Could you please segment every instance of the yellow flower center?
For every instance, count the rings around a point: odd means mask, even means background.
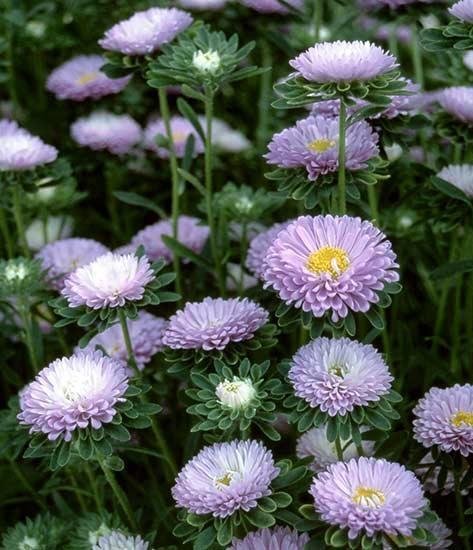
[[[215,483],[217,487],[217,488],[221,488],[221,486],[227,487],[230,486],[234,476],[232,472],[226,472],[225,474],[215,479]]]
[[[348,370],[348,365],[344,364],[333,364],[328,368],[329,373],[342,378],[346,375],[349,369]]]
[[[453,426],[458,427],[464,426],[473,427],[473,412],[464,411],[460,411],[456,413],[451,417],[451,422]]]
[[[176,132],[172,132],[172,139],[173,143],[177,143],[185,141],[187,138],[187,133],[180,131],[174,131]]]
[[[332,277],[336,278],[348,268],[350,264],[347,253],[339,247],[325,246],[311,253],[308,258],[306,265],[308,270],[317,275],[324,273],[330,274]]]
[[[354,493],[352,497],[352,501],[359,505],[366,506],[372,508],[378,508],[384,504],[385,500],[385,496],[383,492],[374,488],[359,486]]]
[[[336,145],[336,141],[334,140],[323,138],[319,138],[321,139],[316,139],[312,141],[307,144],[307,148],[311,151],[317,153],[323,153],[334,147]]]
[[[78,78],[77,82],[81,85],[85,85],[97,79],[99,73],[97,72],[87,72]]]

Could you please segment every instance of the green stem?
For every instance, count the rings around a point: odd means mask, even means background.
[[[346,115],[346,106],[342,97],[340,100],[339,127],[338,161],[338,208],[340,216],[346,214],[346,185],[345,162],[345,149]]]
[[[128,357],[128,361],[134,372],[138,377],[140,374],[137,365],[133,350],[131,339],[126,318],[125,312],[120,307],[118,314],[123,335],[127,351]]]
[[[239,295],[243,297],[244,289],[244,280],[245,270],[244,270],[246,254],[247,244],[247,223],[243,221],[242,228],[242,233],[240,245],[240,272],[239,276],[238,287]]]
[[[5,244],[5,248],[7,253],[7,258],[13,258],[14,254],[13,242],[12,241],[8,225],[5,209],[0,207],[0,230]]]
[[[456,507],[460,529],[464,527],[465,523],[463,503],[463,499],[460,488],[461,474],[457,467],[455,467],[454,472],[455,499],[456,503]],[[470,550],[471,546],[468,538],[466,536],[463,540],[463,545],[466,550]]]
[[[259,116],[258,127],[256,137],[257,151],[264,151],[268,137],[268,131],[270,116],[271,93],[272,75],[272,60],[271,49],[267,41],[263,39],[261,44],[262,54],[262,58],[261,65],[268,70],[261,75],[260,84],[260,91],[258,103],[258,108]]]
[[[422,90],[424,87],[424,77],[423,64],[422,53],[420,45],[419,37],[416,31],[413,35],[411,45],[412,60],[414,71],[415,78],[416,82]]]
[[[339,461],[343,461],[343,452],[341,442],[339,437],[337,435],[337,437],[335,440],[335,445],[337,457]]]
[[[324,10],[324,0],[314,0],[313,22],[314,28],[314,38],[316,43],[320,41],[321,27],[322,27]]]
[[[21,189],[17,182],[12,187],[12,198],[13,212],[17,230],[18,236],[18,240],[23,254],[26,258],[30,258],[31,254],[27,243],[25,227],[22,213],[21,194]]]
[[[20,107],[18,95],[16,87],[16,79],[14,61],[14,40],[13,23],[6,21],[7,28],[6,31],[7,36],[6,39],[6,54],[7,62],[6,60],[8,75],[8,86],[10,99],[13,105],[13,114],[15,118],[18,118],[20,113]],[[15,4],[15,0],[8,0],[4,2],[6,12],[13,11]]]
[[[169,473],[168,478],[171,482],[178,474],[177,467],[171,452],[163,435],[155,418],[151,416],[151,424],[152,430],[156,440],[158,447],[165,459]]]
[[[20,303],[18,309],[21,318],[24,331],[25,335],[24,342],[27,348],[31,364],[35,375],[39,372],[39,367],[38,360],[36,354],[34,345],[34,341],[32,331],[32,325],[33,321],[30,309],[28,303]]]
[[[372,221],[377,225],[379,225],[378,197],[377,189],[375,185],[368,185],[367,188],[368,195],[368,199]]]

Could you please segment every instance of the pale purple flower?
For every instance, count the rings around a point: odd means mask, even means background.
[[[222,9],[227,5],[228,0],[178,0],[178,5],[183,8],[186,9],[198,11],[217,11]]]
[[[438,93],[436,97],[444,110],[452,116],[469,125],[473,124],[473,87],[461,86],[457,86],[453,87],[447,88]]]
[[[246,266],[254,275],[260,279],[263,279],[263,262],[269,248],[278,235],[281,230],[286,228],[294,220],[292,220],[281,223],[277,223],[258,234],[251,240],[248,250],[246,261]]]
[[[462,191],[471,198],[473,198],[473,165],[469,164],[455,165],[452,164],[445,167],[439,172],[437,174],[438,177],[450,183]]]
[[[310,115],[313,117],[321,116],[327,118],[333,117],[338,119],[340,108],[340,99],[334,99],[332,100],[326,100],[313,103],[310,107]]]
[[[420,483],[412,472],[406,470],[404,466],[381,459],[361,457],[347,462],[339,462],[331,465],[314,479],[310,492],[314,499],[315,508],[325,522],[348,530],[349,539],[354,539],[360,534],[365,533],[370,537],[377,533],[410,536],[416,527],[418,519],[422,516],[426,503]]]
[[[453,4],[453,6],[448,9],[449,13],[453,16],[462,21],[469,23],[473,23],[473,0],[461,0]]]
[[[102,111],[97,111],[86,117],[80,118],[71,125],[71,136],[79,145],[88,147],[94,150],[106,150],[113,154],[121,155],[127,153],[141,140],[142,134],[141,128],[137,122],[128,115],[118,115]]]
[[[97,543],[92,546],[92,550],[146,550],[149,548],[149,544],[143,540],[140,536],[132,537],[134,536],[128,536],[118,531],[112,531],[111,533],[100,537]]]
[[[172,140],[176,156],[180,158],[184,157],[187,140],[191,134],[194,138],[194,155],[202,154],[204,151],[204,143],[192,124],[186,119],[180,116],[171,116],[170,123]],[[156,139],[159,135],[166,139],[167,133],[163,119],[156,119],[149,122],[144,132],[144,143],[146,147],[156,153],[159,158],[169,158],[169,152],[167,148],[157,145]]]
[[[296,10],[301,10],[303,6],[303,0],[288,0],[287,2],[283,3],[276,0],[241,0],[244,5],[258,12],[265,14],[285,14],[289,13],[289,10],[285,4],[289,4],[293,8]]]
[[[318,177],[338,170],[338,156],[339,124],[338,117],[309,116],[308,118],[298,121],[295,126],[286,129],[274,135],[268,146],[268,152],[264,156],[269,164],[275,165],[281,168],[305,168],[308,174],[308,178],[315,181]],[[359,121],[349,126],[346,132],[346,138],[345,153],[346,157],[345,164],[347,170],[354,171],[366,168],[368,160],[378,155],[378,136],[367,122]]]
[[[292,530],[288,527],[281,527],[277,526],[271,529],[263,529],[250,533],[243,540],[233,539],[232,546],[227,550],[304,550],[306,543],[309,542],[309,536],[306,534],[299,534],[296,530]]]
[[[379,118],[381,117],[389,119],[407,115],[417,108],[419,101],[416,96],[420,94],[420,87],[409,79],[403,78],[398,79],[406,82],[405,91],[410,93],[407,95],[399,95],[391,97],[391,102],[389,106],[374,118]]]
[[[306,80],[319,83],[340,82],[365,81],[375,78],[397,67],[396,58],[381,48],[369,42],[356,41],[350,42],[342,41],[318,43],[288,63],[297,71],[296,76],[301,76]]]
[[[104,96],[118,93],[123,90],[130,80],[132,76],[126,76],[122,78],[114,79],[109,78],[100,69],[105,63],[105,59],[99,55],[81,55],[75,57],[64,63],[54,70],[49,76],[46,83],[47,89],[55,95],[57,99],[65,99],[77,101],[82,101],[88,98],[94,99],[98,99]]]
[[[155,277],[148,258],[144,256],[139,258],[134,255],[119,255],[112,253],[107,253],[88,264],[79,268],[68,276],[64,282],[64,287],[61,293],[66,297],[70,307],[86,306],[93,309],[123,307],[126,302],[140,301],[144,294],[146,285],[152,281]]]
[[[382,232],[372,224],[357,217],[326,215],[328,216],[302,216],[280,232],[267,252],[264,262],[263,278],[265,282],[265,287],[272,287],[286,304],[312,312],[314,316],[321,317],[329,311],[334,322],[347,316],[350,310],[364,312],[368,311],[371,305],[379,301],[379,293],[385,285],[399,280],[398,265],[390,243]]]
[[[439,519],[439,520],[432,524],[422,524],[422,521],[420,526],[425,529],[431,532],[438,540],[434,543],[429,545],[430,550],[442,550],[449,547],[453,544],[450,538],[453,532],[447,527],[443,521]]]
[[[111,422],[117,412],[115,407],[117,403],[125,401],[124,395],[128,386],[127,374],[124,366],[99,352],[93,353],[78,353],[69,357],[58,359],[42,370],[30,384],[22,392],[20,405],[21,411],[18,417],[20,423],[30,427],[30,433],[43,432],[51,441],[61,437],[66,441],[70,441],[75,430],[90,427],[97,430],[104,424]]]
[[[441,389],[435,387],[425,394],[413,410],[415,418],[413,422],[414,430],[414,438],[425,447],[439,446],[440,450],[448,453],[454,451],[459,452],[466,457],[473,453],[473,385],[468,384],[462,385],[457,384],[452,387]]]
[[[47,271],[47,278],[50,285],[57,290],[61,290],[64,285],[64,280],[66,276],[74,271],[79,267],[86,265],[109,251],[104,245],[92,239],[76,238],[69,238],[56,241],[45,245],[35,256],[41,261],[43,269]]]
[[[253,338],[256,331],[267,323],[269,316],[267,311],[254,302],[246,298],[235,298],[227,299],[206,297],[202,302],[189,302],[171,317],[163,339],[164,345],[174,349],[185,349],[222,350],[232,342],[241,342]]]
[[[215,517],[222,518],[230,516],[240,509],[247,512],[258,505],[258,499],[271,495],[270,483],[279,473],[279,469],[275,466],[272,454],[262,443],[251,440],[240,441],[236,440],[230,442],[218,443],[204,448],[182,468],[171,491],[177,506],[195,514],[211,514]]]
[[[99,40],[99,45],[104,49],[118,52],[128,55],[141,55],[150,54],[171,41],[192,23],[191,15],[179,9],[173,8],[161,8],[155,7],[147,10],[134,13],[131,17],[116,24],[104,33],[103,38]]]

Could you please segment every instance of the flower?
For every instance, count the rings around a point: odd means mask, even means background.
[[[338,462],[338,458],[334,442],[329,442],[326,433],[326,426],[321,427],[315,427],[302,434],[297,440],[296,453],[297,457],[302,459],[308,457],[313,457],[313,462],[309,465],[310,469],[316,473],[322,471],[330,464]],[[348,441],[342,441],[343,455],[344,462],[359,456],[355,445],[351,443],[347,445]],[[370,441],[362,441],[363,449],[365,456],[371,456],[374,452],[374,443]],[[365,432],[365,429],[360,430]]]
[[[331,465],[314,479],[310,492],[314,499],[315,509],[327,523],[347,529],[350,540],[365,532],[370,537],[377,533],[410,536],[416,527],[418,518],[422,516],[426,502],[419,482],[413,473],[400,464],[389,462],[383,459],[361,457],[347,462],[339,462]]]
[[[64,239],[70,237],[72,234],[74,221],[72,217],[68,216],[48,216],[45,220],[37,218],[33,220],[26,230],[26,238],[28,246],[31,250],[38,250],[48,243],[54,242],[59,239]]]
[[[79,268],[66,277],[63,288],[61,292],[67,299],[70,307],[86,306],[94,309],[122,307],[129,301],[137,301],[142,299],[146,285],[155,278],[148,259],[144,256],[139,258],[132,254],[124,255],[119,255],[112,253],[107,253],[88,264]]]
[[[250,379],[241,379],[234,376],[232,380],[225,380],[219,383],[216,388],[216,396],[219,402],[226,407],[234,410],[238,410],[246,408],[249,405],[256,395],[256,391]]]
[[[143,540],[140,536],[135,537],[131,536],[127,536],[118,531],[113,531],[111,534],[100,537],[97,543],[93,545],[92,550],[146,550],[149,548],[149,544]]]
[[[123,90],[125,86],[129,83],[131,76],[115,79],[108,78],[100,69],[105,63],[105,59],[99,55],[81,55],[75,57],[64,63],[54,70],[49,76],[46,83],[47,89],[55,95],[59,100],[68,99],[76,101],[82,101],[88,98],[98,99],[104,96],[117,93]]]
[[[268,146],[269,152],[264,156],[268,163],[283,168],[296,168],[301,167],[306,169],[310,180],[316,180],[320,176],[338,170],[338,155],[339,123],[338,118],[318,116],[314,117],[310,116],[308,118],[298,121],[295,126],[285,129],[281,132],[274,135]],[[378,136],[366,121],[361,121],[349,126],[346,132],[345,165],[347,170],[354,171],[366,168],[368,161],[379,153],[378,144]]]
[[[470,50],[466,52],[463,57],[463,62],[466,67],[472,71],[473,71],[473,50]]]
[[[367,41],[356,41],[350,42],[344,41],[318,43],[304,52],[288,63],[297,71],[296,76],[302,76],[305,80],[321,83],[337,82],[342,83],[357,81],[367,81],[377,77],[397,67],[396,58],[381,48]]]
[[[160,8],[156,7],[134,13],[131,17],[112,26],[98,42],[101,47],[107,50],[115,51],[127,55],[143,55],[152,53],[165,44],[171,41],[192,23],[192,16],[184,11],[174,8]]]
[[[226,122],[215,117],[212,121],[212,145],[216,148],[223,152],[235,153],[239,153],[250,148],[251,148],[251,143],[243,133],[230,127]]]
[[[291,224],[293,220],[292,220],[281,223],[276,223],[269,228],[256,235],[250,242],[246,260],[246,267],[257,277],[262,279],[264,269],[263,262],[269,248],[280,232]]]
[[[244,290],[255,287],[258,282],[256,278],[250,275],[242,268],[240,264],[229,262],[227,264],[227,268],[226,289],[233,291],[239,290],[240,284]]]
[[[191,134],[194,138],[194,156],[204,152],[204,145],[202,140],[191,123],[185,118],[178,116],[172,116],[170,122],[172,141],[176,155],[180,158],[184,157],[187,141]],[[169,158],[169,152],[167,148],[157,145],[156,138],[159,136],[166,138],[167,134],[163,119],[155,119],[149,123],[145,129],[144,136],[144,143],[146,148],[155,152],[159,158]]]
[[[136,121],[128,115],[117,115],[102,111],[97,111],[86,117],[80,118],[73,123],[71,127],[71,136],[79,145],[88,147],[94,150],[108,150],[110,153],[119,155],[127,153],[141,140],[142,130]]]
[[[309,540],[308,534],[299,534],[296,530],[292,530],[288,527],[281,527],[277,526],[271,529],[266,528],[250,533],[243,540],[233,539],[232,546],[227,550],[304,550],[306,544]]]
[[[167,321],[163,318],[157,317],[145,311],[140,311],[136,319],[127,321],[133,352],[138,367],[141,371],[155,354],[163,349],[163,345],[162,340],[164,331],[167,325]],[[119,324],[115,324],[93,337],[83,351],[86,352],[92,352],[99,346],[111,357],[126,367],[128,356],[122,330]]]
[[[298,10],[302,9],[303,5],[303,0],[290,0],[287,2],[281,2],[278,0],[241,0],[244,5],[258,12],[265,14],[285,14],[289,13],[289,9],[286,6],[286,4],[291,6],[294,10]]]
[[[429,545],[430,550],[442,550],[451,546],[453,542],[448,538],[452,535],[452,531],[447,527],[443,521],[439,519],[435,523],[425,524],[425,525],[421,522],[421,527],[429,531],[438,539],[435,543]]]
[[[192,64],[199,72],[213,74],[219,69],[221,62],[220,56],[218,52],[211,49],[205,52],[201,50],[195,51],[193,55]]]
[[[99,352],[89,354],[81,353],[55,360],[47,367],[41,370],[33,382],[28,385],[22,394],[20,404],[21,412],[17,415],[21,424],[30,426],[30,433],[42,432],[51,440],[62,438],[66,441],[70,441],[75,430],[90,427],[97,430],[104,424],[111,422],[117,412],[115,407],[117,403],[125,401],[124,395],[128,387],[127,371],[121,364]]]
[[[473,198],[473,165],[467,164],[461,165],[449,165],[443,168],[436,176],[450,183],[465,193],[469,197]]]
[[[240,509],[246,512],[257,506],[257,500],[271,494],[270,483],[279,473],[279,469],[275,465],[271,451],[267,450],[262,443],[251,440],[240,441],[236,440],[230,442],[218,443],[204,448],[184,466],[180,472],[172,489],[172,494],[177,506],[196,514],[211,514],[215,517],[222,518],[230,516],[235,512]]]
[[[452,5],[448,10],[451,15],[462,21],[469,23],[473,23],[473,0],[460,0]]]
[[[430,389],[418,403],[413,410],[415,418],[413,422],[414,430],[414,438],[425,447],[429,448],[436,445],[443,451],[449,453],[456,450],[466,457],[473,453],[473,385],[468,384],[462,385],[457,384],[452,387],[442,389],[434,387]]]
[[[199,11],[209,10],[210,11],[216,11],[224,8],[228,0],[177,0],[180,7],[187,9]]]
[[[61,290],[64,285],[64,280],[66,276],[80,267],[88,264],[100,256],[108,252],[108,248],[93,239],[75,238],[69,239],[62,239],[46,245],[36,254],[36,258],[40,260],[44,269],[48,271],[48,279],[51,286],[57,290]]]
[[[328,216],[302,216],[280,232],[269,248],[264,261],[263,277],[266,287],[273,287],[284,302],[306,311],[311,311],[315,317],[321,317],[330,311],[333,322],[348,316],[349,310],[365,312],[369,310],[370,305],[379,301],[378,291],[382,290],[386,283],[398,281],[396,257],[384,234],[372,224],[357,217],[326,215]]]
[[[340,109],[340,99],[334,99],[332,100],[325,100],[313,103],[312,105],[309,105],[310,109],[310,113],[312,117],[322,116],[326,118],[333,117],[338,118],[339,113]]]
[[[454,117],[467,124],[473,124],[473,87],[461,86],[456,86],[454,87],[446,88],[436,96],[440,104],[445,111]]]
[[[254,302],[247,299],[234,298],[228,299],[206,297],[202,302],[187,303],[184,308],[178,311],[171,317],[163,339],[164,344],[173,349],[202,349],[207,351],[215,349],[222,350],[231,342],[240,342],[253,338],[255,332],[267,322],[269,317],[268,312]]]

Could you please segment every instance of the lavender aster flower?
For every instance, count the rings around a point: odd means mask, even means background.
[[[93,545],[92,550],[146,550],[149,548],[149,544],[143,540],[140,536],[135,537],[131,536],[127,536],[118,531],[113,531],[113,532],[100,538],[97,543]]]
[[[119,155],[127,153],[140,141],[142,132],[140,127],[133,118],[128,115],[117,115],[106,112],[98,111],[86,117],[79,118],[71,127],[71,136],[79,145],[88,147],[94,150],[108,150],[110,153]]]
[[[248,534],[244,539],[240,540],[234,539],[231,547],[227,550],[304,550],[306,544],[309,540],[308,534],[299,534],[298,532],[287,527],[279,527],[277,526],[271,529],[261,529],[255,532]]]
[[[342,41],[318,43],[288,63],[298,72],[296,74],[307,80],[320,83],[339,82],[366,81],[377,77],[393,69],[397,66],[396,58],[381,48],[369,42],[356,41],[350,42]]]
[[[422,515],[426,502],[419,482],[413,473],[407,470],[402,465],[381,459],[363,457],[345,462],[339,462],[332,465],[314,479],[310,492],[314,498],[315,509],[327,523],[347,529],[350,540],[365,532],[370,537],[377,533],[383,532],[390,535],[410,536],[416,527],[417,521]]]
[[[263,277],[265,281],[265,287],[273,287],[284,302],[306,311],[312,311],[314,316],[319,317],[330,311],[333,322],[348,316],[349,310],[367,312],[371,304],[379,302],[378,292],[382,290],[385,284],[399,280],[396,258],[389,241],[385,240],[385,235],[369,222],[347,216],[328,216],[302,216],[279,233],[265,257]]]
[[[90,427],[97,430],[104,424],[111,422],[116,413],[115,405],[125,400],[124,395],[128,386],[126,369],[119,363],[99,352],[90,354],[79,353],[67,358],[58,359],[42,370],[22,393],[20,403],[21,411],[18,417],[20,423],[30,427],[30,433],[43,432],[51,441],[61,437],[66,441],[70,441],[74,430]]]
[[[47,89],[55,95],[59,100],[67,99],[77,101],[82,101],[88,98],[97,99],[107,95],[119,93],[129,83],[131,76],[115,79],[108,78],[100,69],[105,63],[104,57],[97,55],[82,55],[77,56],[66,62],[54,70],[49,76],[46,83]]]
[[[128,55],[141,55],[150,54],[172,40],[192,23],[191,15],[181,10],[174,8],[160,8],[156,7],[134,13],[130,18],[116,24],[104,33],[103,38],[99,40],[99,45],[104,49],[118,52]]]
[[[94,309],[121,307],[128,301],[139,301],[143,296],[146,285],[155,278],[148,259],[144,256],[139,258],[134,255],[120,255],[108,253],[88,264],[79,268],[68,276],[65,280],[62,293],[67,299],[70,307],[86,306]]]
[[[339,124],[338,117],[309,116],[308,118],[298,121],[295,126],[286,129],[274,135],[268,146],[269,151],[265,156],[268,163],[283,168],[296,168],[301,167],[306,169],[310,180],[316,180],[321,175],[325,175],[338,169],[338,154]],[[376,156],[380,152],[377,146],[378,136],[366,121],[361,121],[349,126],[346,132],[346,169],[352,171],[360,170],[367,166],[367,161]]]
[[[215,517],[222,518],[230,516],[238,510],[248,511],[257,506],[258,499],[271,494],[270,483],[279,474],[279,469],[275,466],[271,451],[267,450],[262,443],[250,440],[242,441],[235,440],[231,442],[218,443],[206,447],[185,465],[179,474],[172,490],[172,494],[177,506],[196,514],[211,514]]]
[[[216,11],[220,10],[224,8],[228,1],[229,0],[178,0],[179,6],[185,9],[193,10],[198,11]]]
[[[457,451],[466,457],[473,453],[473,385],[468,384],[464,385],[457,384],[445,389],[433,388],[421,398],[412,412],[416,418],[413,422],[415,439],[427,448],[437,445],[442,451],[447,452]]]
[[[465,164],[461,165],[449,165],[443,168],[436,176],[450,183],[462,191],[471,198],[473,198],[473,165],[469,164]]]
[[[453,4],[453,6],[448,9],[449,13],[453,16],[462,21],[469,23],[473,23],[473,0],[461,0]]]
[[[296,10],[300,10],[303,6],[303,0],[290,0],[287,2],[283,3],[276,0],[241,0],[244,5],[258,12],[265,14],[285,14],[289,13],[289,9],[287,8],[285,4],[289,4],[293,8]]]
[[[454,117],[465,123],[470,125],[473,124],[473,87],[459,86],[448,88],[440,92],[436,97],[444,110]]]
[[[230,299],[214,298],[207,297],[201,302],[187,303],[184,308],[178,311],[170,318],[169,325],[165,332],[163,340],[164,344],[173,349],[184,349],[223,350],[230,342],[239,342],[251,339],[257,330],[267,323],[269,317],[267,311],[254,302],[247,299],[234,298]]]
[[[262,279],[263,273],[263,261],[269,248],[282,229],[285,229],[293,220],[275,224],[268,229],[260,233],[253,238],[250,243],[246,260],[246,267],[257,277]]]
[[[173,116],[170,120],[171,132],[174,149],[177,157],[182,158],[185,153],[186,142],[191,134],[194,138],[194,155],[202,154],[204,151],[204,145],[202,140],[191,123],[185,118],[178,116]],[[155,152],[159,158],[169,158],[169,151],[164,147],[158,146],[155,139],[159,136],[167,137],[165,125],[162,119],[155,119],[149,123],[145,129],[144,136],[144,143],[147,148]]]

